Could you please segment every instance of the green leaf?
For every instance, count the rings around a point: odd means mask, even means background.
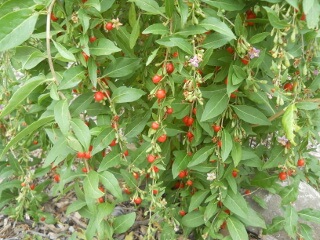
[[[224,206],[226,206],[230,211],[239,216],[243,218],[247,218],[248,214],[248,208],[247,204],[245,200],[240,193],[236,193],[236,194],[229,190],[227,195],[224,201],[223,202]]]
[[[203,113],[201,117],[201,122],[211,119],[219,115],[226,109],[228,105],[229,99],[226,92],[222,91],[220,91],[211,97],[205,106]]]
[[[202,2],[204,2],[213,7],[223,9],[227,11],[238,11],[242,10],[245,6],[246,5],[242,2],[244,1],[232,0],[202,0]]]
[[[95,87],[96,89],[97,83],[97,65],[94,59],[93,58],[89,58],[87,66],[88,66],[88,69],[89,77],[94,88]]]
[[[266,228],[266,226],[265,222],[253,209],[249,207],[248,210],[248,214],[247,218],[243,218],[239,217],[240,220],[247,226],[263,228]]]
[[[127,214],[116,217],[113,222],[113,229],[115,234],[118,234],[126,232],[134,223],[136,218],[136,213],[134,212]]]
[[[284,154],[285,148],[282,146],[276,146],[272,148],[270,157],[269,158],[265,163],[263,167],[263,169],[267,169],[276,167],[280,164],[284,164],[285,158]]]
[[[101,12],[104,12],[111,8],[115,1],[116,0],[101,0],[101,4],[100,2],[101,8]]]
[[[120,164],[121,159],[121,155],[115,151],[111,151],[110,153],[106,154],[106,155],[103,159],[99,165],[99,167],[97,171],[100,172],[104,171],[119,164]]]
[[[86,70],[81,66],[75,66],[66,70],[63,74],[63,76],[61,81],[59,84],[58,89],[60,90],[69,89],[74,87],[78,85],[85,77]]]
[[[206,222],[209,221],[210,218],[214,216],[214,215],[217,211],[217,206],[216,202],[212,201],[210,201],[206,207],[204,214],[204,219]]]
[[[287,139],[295,146],[297,145],[295,141],[294,140],[295,135],[294,132],[296,132],[301,128],[297,125],[296,121],[297,115],[297,109],[295,105],[296,104],[290,104],[286,109],[284,114],[282,118],[282,123]]]
[[[67,62],[76,62],[76,59],[74,55],[69,51],[61,44],[60,43],[53,40],[51,41],[55,44],[54,45],[63,59],[58,58],[61,60],[63,60]]]
[[[263,6],[263,7],[267,12],[270,23],[274,28],[281,29],[287,28],[289,25],[288,21],[284,20],[280,20],[276,13],[273,9],[269,8],[270,7]]]
[[[135,5],[134,3],[131,3],[128,15],[128,18],[130,26],[133,27],[135,25],[136,21],[136,14],[137,16],[136,12]]]
[[[73,150],[67,145],[67,141],[65,137],[62,137],[57,139],[53,146],[47,154],[43,165],[45,167],[49,166],[50,164],[54,162],[54,166],[58,164],[66,158],[69,154],[73,152]]]
[[[191,44],[186,40],[182,38],[170,38],[170,40],[174,45],[175,46],[179,47],[180,49],[184,51],[190,55],[193,55],[193,48]]]
[[[305,220],[306,221],[314,222],[315,223],[320,224],[320,210],[318,210],[310,208],[305,208],[307,209],[304,209],[298,212],[299,217]]]
[[[296,201],[298,196],[299,190],[298,192],[299,185],[297,184],[292,184],[288,186],[282,188],[280,192],[278,193],[281,197],[282,198],[281,205],[286,205]]]
[[[158,15],[162,15],[164,17],[166,16],[163,13],[163,9],[159,7],[158,3],[154,0],[130,0],[130,1],[135,3],[139,8],[145,11],[149,14]]]
[[[233,161],[235,167],[237,167],[240,161],[241,161],[242,153],[242,148],[240,143],[236,142],[233,143],[233,147],[231,153],[231,154]]]
[[[123,77],[127,76],[137,71],[138,67],[140,63],[140,59],[134,58],[119,58],[114,62],[113,62],[107,66],[106,71],[105,69],[104,75],[105,75],[112,78]]]
[[[119,183],[117,179],[111,172],[105,171],[100,173],[99,178],[101,182],[108,191],[115,197],[119,200],[122,200],[122,191],[119,185]]]
[[[272,223],[269,225],[267,225],[267,228],[264,233],[267,234],[272,234],[277,232],[284,228],[285,223],[285,219],[283,217],[277,216],[279,217],[276,217],[272,219]]]
[[[78,16],[81,24],[82,26],[82,30],[84,34],[87,33],[88,29],[89,29],[90,21],[90,17],[85,13],[84,9],[80,9],[78,12]]]
[[[289,205],[287,207],[286,205],[285,216],[284,214],[285,219],[285,223],[284,228],[285,230],[291,238],[295,238],[296,236],[298,220],[298,214],[293,206]]]
[[[53,121],[54,120],[54,116],[46,116],[48,117],[41,118],[28,126],[16,135],[16,136],[12,138],[2,151],[0,155],[0,159],[2,159],[2,158],[11,147],[15,145],[24,138],[32,133],[41,127]]]
[[[208,35],[205,40],[201,46],[202,47],[207,49],[210,48],[216,49],[221,47],[227,44],[232,38],[223,34],[216,32],[215,32]]]
[[[172,172],[173,178],[176,178],[178,175],[180,171],[185,170],[191,158],[184,149],[180,151],[174,151],[173,153],[175,157],[175,159],[172,166]]]
[[[169,32],[168,28],[161,23],[155,23],[157,24],[153,24],[147,27],[142,33],[145,34],[153,34],[157,35],[157,34],[161,35],[165,35],[165,34],[169,33]]]
[[[1,15],[0,22],[0,26],[2,26],[0,29],[0,52],[6,51],[19,45],[29,39],[34,30],[36,22],[37,22],[38,14],[37,12],[34,12],[30,9],[19,9],[21,10],[13,11],[9,12],[4,15]]]
[[[176,32],[176,35],[184,36],[188,36],[198,34],[202,34],[206,32],[206,29],[202,27],[201,27],[198,25],[190,25],[182,29],[178,32]],[[209,36],[211,36],[210,34]]]
[[[187,166],[188,166],[188,168],[198,165],[207,160],[209,156],[213,153],[214,148],[211,146],[206,146],[197,151],[196,152],[193,156],[192,159]]]
[[[65,100],[61,100],[57,102],[54,108],[54,114],[56,123],[57,122],[60,129],[63,134],[66,135],[68,134],[70,127],[70,121],[71,117],[69,111],[68,101],[66,98]]]
[[[89,198],[98,199],[98,198],[103,196],[104,194],[103,192],[99,190],[99,175],[98,173],[94,171],[90,171],[86,177],[85,178],[83,184],[84,191],[86,198]]]
[[[221,155],[222,161],[225,161],[228,157],[233,147],[233,143],[232,138],[228,131],[224,129],[222,132],[222,146]]]
[[[115,140],[115,133],[113,129],[114,128],[108,127],[102,131],[94,140],[92,144],[93,147],[92,154],[93,155],[107,147],[112,141],[114,138]]]
[[[235,105],[231,107],[233,108],[233,109],[240,119],[244,120],[244,121],[252,124],[267,125],[271,125],[270,121],[267,118],[264,114],[255,108],[250,106],[242,105]]]
[[[301,223],[299,225],[300,233],[302,236],[304,240],[314,240],[313,235],[313,231],[311,227],[305,224]]]
[[[302,3],[303,9],[303,11],[307,16],[310,10],[311,10],[313,6],[316,1],[314,0],[303,0]],[[319,5],[319,2],[318,3]]]
[[[115,44],[111,41],[105,38],[100,38],[95,41],[90,48],[90,53],[97,56],[105,56],[113,54],[113,53],[121,51],[121,49],[115,46]]]
[[[21,188],[21,181],[17,180],[10,180],[12,181],[5,182],[1,182],[0,187],[0,197],[1,199],[2,192],[7,189],[13,190],[11,189],[16,188]]]
[[[252,185],[263,188],[269,188],[273,186],[274,182],[278,179],[277,176],[273,175],[269,175],[265,172],[257,172],[251,182]]]
[[[192,211],[200,206],[200,205],[204,200],[208,194],[209,194],[210,190],[199,190],[201,191],[197,191],[191,198],[190,203],[188,210],[188,212],[192,212]]]
[[[17,0],[8,0],[2,2],[0,8],[0,16],[3,16],[7,14],[8,13],[17,11],[19,9],[24,9],[31,8],[35,6],[35,2],[32,0],[27,0],[23,1]]]
[[[314,2],[313,6],[306,15],[307,26],[309,29],[313,29],[318,27],[319,25],[320,10],[320,6],[318,2],[313,0]]]
[[[47,82],[52,81],[52,79],[45,79],[44,76],[39,76],[30,79],[21,87],[15,92],[14,93],[8,103],[5,107],[1,112],[0,115],[0,119],[9,114],[20,105],[20,103],[24,101],[31,93],[32,91],[40,85]]]
[[[132,32],[130,35],[130,38],[129,45],[132,50],[134,46],[135,46],[136,42],[139,37],[140,33],[140,29],[139,20],[141,18],[138,18],[133,27]]]
[[[223,22],[219,19],[214,17],[209,17],[205,19],[200,23],[200,26],[204,27],[207,30],[213,30],[231,38],[232,39],[236,39],[236,37],[229,27]]]
[[[145,161],[146,161],[146,151],[150,146],[150,144],[148,143],[144,143],[146,144],[142,144],[139,148],[134,151],[131,157],[131,163],[137,166]]]
[[[145,93],[145,92],[139,89],[131,88],[123,86],[121,86],[114,91],[112,97],[112,101],[115,103],[122,103],[133,102],[141,98]]]
[[[178,0],[179,13],[181,17],[181,27],[183,28],[187,21],[189,12],[188,11],[188,6],[184,0]]]
[[[247,232],[244,225],[236,218],[232,216],[230,216],[227,220],[227,227],[230,234],[233,240],[244,240],[249,239],[248,236]]]
[[[199,211],[193,211],[193,212],[186,214],[182,219],[182,225],[183,225],[190,228],[195,228],[204,224],[204,218],[203,214]]]
[[[270,32],[261,32],[263,33],[258,33],[250,38],[249,42],[252,44],[258,43],[263,41],[266,37],[270,36]]]
[[[175,2],[171,0],[165,0],[165,11],[168,17],[171,18],[175,7]]]
[[[88,92],[90,93],[83,94],[79,96],[73,101],[69,107],[70,112],[72,116],[77,116],[87,109],[88,106],[90,105],[94,98],[92,92]]]
[[[36,66],[45,59],[46,59],[46,55],[38,49],[33,47],[27,46],[20,46],[16,48],[16,53],[15,51],[14,59],[22,64],[22,69],[26,69],[28,70],[33,68]]]
[[[81,209],[85,206],[86,206],[86,202],[85,202],[81,200],[75,200],[77,201],[73,201],[68,207],[66,213],[66,215],[68,215],[73,212],[75,212]]]
[[[151,116],[151,112],[149,110],[142,118],[138,118],[132,122],[128,124],[126,128],[126,132],[125,136],[128,138],[138,137],[138,135],[142,132]]]
[[[154,59],[157,55],[159,48],[156,49],[151,53],[146,62],[146,66],[148,66]]]
[[[90,131],[87,125],[80,119],[72,119],[71,124],[72,129],[77,139],[81,144],[83,147],[84,151],[88,151],[90,145],[91,137]]]

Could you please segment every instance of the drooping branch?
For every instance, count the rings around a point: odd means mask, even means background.
[[[52,0],[48,8],[47,13],[46,31],[46,44],[48,59],[48,61],[51,73],[52,73],[52,76],[55,82],[57,83],[57,77],[54,69],[53,62],[51,54],[51,50],[50,43],[51,37],[50,33],[51,27],[51,16],[53,8],[54,5],[56,0]]]

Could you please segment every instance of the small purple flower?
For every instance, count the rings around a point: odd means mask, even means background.
[[[197,68],[198,66],[199,68],[199,64],[200,60],[199,60],[197,55],[194,56],[194,57],[189,60],[189,62],[192,66]]]
[[[282,145],[284,146],[290,141],[284,136],[280,137],[278,137],[277,141]]]
[[[250,57],[250,59],[257,57],[259,57],[260,50],[253,47],[251,47],[248,52],[248,53]]]
[[[319,74],[319,70],[317,69],[316,68],[313,72],[313,74],[317,76]]]

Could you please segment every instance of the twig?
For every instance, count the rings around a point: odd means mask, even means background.
[[[50,41],[51,39],[50,31],[51,25],[51,18],[52,10],[56,0],[52,0],[48,8],[47,14],[46,31],[46,44],[48,59],[49,66],[55,83],[57,83],[57,77],[54,68],[51,53]]]

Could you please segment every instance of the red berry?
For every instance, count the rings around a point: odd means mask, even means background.
[[[241,59],[241,61],[244,65],[248,65],[250,60],[249,61],[249,57],[247,56],[245,56],[245,57]]]
[[[189,127],[193,125],[194,121],[195,120],[191,117],[188,117],[188,118],[185,123],[185,125]]]
[[[135,172],[133,172],[133,176],[136,180],[137,179],[139,178],[139,174]]]
[[[227,209],[223,211],[225,212],[225,213],[229,215],[230,215],[231,211],[228,209]]]
[[[173,73],[174,69],[175,69],[173,64],[170,62],[166,64],[166,72],[169,74]]]
[[[281,181],[283,181],[287,179],[287,173],[285,172],[280,172],[278,176]]]
[[[105,29],[109,31],[111,31],[114,27],[113,28],[113,23],[111,22],[109,22],[105,24]]]
[[[45,217],[41,217],[40,220],[41,222],[42,220],[42,222],[46,220],[46,218]]]
[[[306,20],[306,16],[305,13],[302,13],[301,17],[300,18],[301,21],[305,21]]]
[[[54,177],[54,181],[58,183],[60,182],[60,175],[59,174],[55,174]]]
[[[153,83],[157,84],[162,80],[162,76],[158,75],[155,75],[152,79]]]
[[[37,145],[38,143],[37,139],[36,141],[35,139],[33,142],[34,145]]]
[[[228,86],[228,78],[225,78],[224,82],[226,86],[227,84]]]
[[[58,18],[53,14],[55,13],[51,13],[50,17],[53,22],[54,20],[54,22],[58,20]]]
[[[221,224],[220,229],[225,229],[227,226],[227,222],[225,220],[222,225]]]
[[[180,171],[180,173],[178,175],[179,178],[185,178],[187,174],[186,171],[187,170],[184,170]]]
[[[34,190],[36,186],[35,184],[31,184],[30,187],[31,190]]]
[[[93,146],[91,144],[89,147],[89,151],[90,153],[93,149]]]
[[[99,189],[99,190],[104,193],[105,191],[104,187],[101,186],[97,188]]]
[[[244,193],[246,194],[244,195],[248,195],[252,193],[251,192],[249,189],[246,189]]]
[[[175,52],[171,55],[175,58],[177,58],[179,55],[179,53],[177,52]]]
[[[230,98],[236,98],[237,96],[234,92],[230,94]]]
[[[293,89],[293,84],[291,82],[287,82],[289,83],[284,84],[283,89],[286,91],[292,91]]]
[[[116,139],[113,139],[111,143],[108,145],[111,147],[115,146],[117,144]]]
[[[229,48],[228,46],[226,50],[231,54],[235,53],[234,52],[234,50],[230,45]]]
[[[129,154],[128,150],[125,150],[123,154],[124,156],[128,156]]]
[[[302,167],[305,165],[305,160],[302,158],[297,161],[297,166]]]
[[[196,115],[197,109],[198,108],[193,108],[192,111],[193,114]]]
[[[82,52],[83,58],[84,56],[85,61],[88,61],[89,57],[85,52]]]
[[[173,112],[173,108],[170,108],[170,107],[166,109],[166,113],[168,114],[172,114]]]
[[[94,36],[91,36],[89,39],[90,42],[92,43],[96,41],[98,39]]]
[[[186,135],[189,141],[192,141],[194,137],[194,134],[192,132],[188,131]]]
[[[122,190],[127,194],[130,195],[131,193],[130,189],[126,187]]]
[[[134,199],[134,203],[138,205],[141,204],[142,200],[140,197],[138,197]]]
[[[85,152],[84,155],[84,157],[82,158],[89,159],[91,158],[91,152],[87,151],[89,152]]]
[[[152,169],[155,173],[158,173],[159,172],[159,168],[157,166],[153,166]]]
[[[186,125],[189,119],[189,118],[188,114],[187,116],[183,117],[182,121],[186,124],[184,125]]]
[[[159,100],[161,100],[165,98],[166,96],[166,91],[164,89],[161,89],[157,90],[157,91],[155,95]]]
[[[151,125],[151,127],[153,130],[157,130],[160,126],[161,125],[157,122],[153,122]]]
[[[232,171],[232,175],[235,179],[237,177],[238,173],[238,171],[234,170]]]
[[[95,92],[94,97],[94,98],[96,102],[100,102],[104,100],[105,98],[105,96],[103,92],[99,91],[97,92]]]
[[[255,19],[256,17],[256,15],[253,11],[249,10],[246,12],[246,19]],[[250,26],[252,26],[256,23],[249,21],[247,21],[247,24]]]
[[[160,136],[159,136],[157,140],[158,142],[162,143],[166,141],[167,137],[167,136],[168,135],[164,134]]]
[[[83,173],[87,173],[88,171],[89,170],[85,167],[83,167],[82,170]]]
[[[104,197],[100,197],[98,200],[99,203],[104,203],[105,199],[104,201]]]
[[[147,161],[150,163],[152,163],[156,160],[156,156],[155,156],[151,154],[150,153],[147,157]]]
[[[219,140],[217,142],[218,147],[222,148],[220,147],[222,147],[222,142],[223,141]]]
[[[158,194],[158,190],[157,189],[153,189],[152,192],[155,196],[156,195]]]
[[[186,214],[187,213],[183,210],[180,210],[179,213],[180,216],[185,216]]]
[[[191,186],[193,185],[193,181],[189,179],[186,183],[186,185]]]
[[[212,127],[214,131],[215,132],[219,132],[221,130],[221,126],[217,125],[212,125]]]

